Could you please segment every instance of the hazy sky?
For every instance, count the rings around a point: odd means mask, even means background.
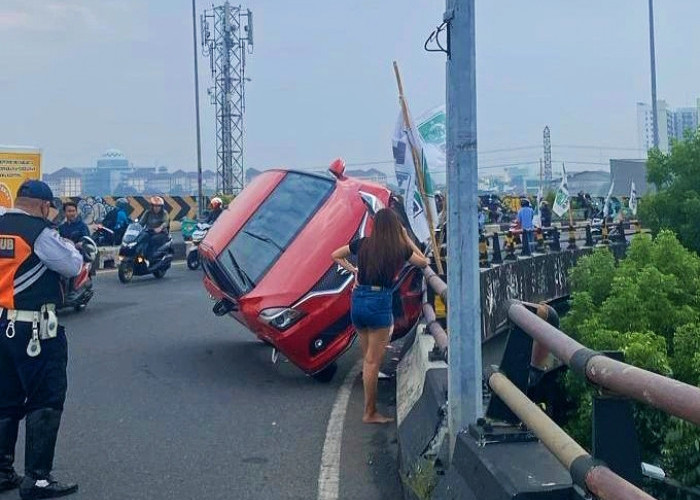
[[[89,166],[108,147],[120,148],[135,165],[168,165],[171,169],[196,167],[190,0],[1,0],[0,7],[0,144],[34,145],[43,148],[45,171],[65,166]],[[255,48],[248,61],[246,164],[259,169],[282,165],[299,168],[320,167],[341,155],[350,163],[391,160],[390,139],[398,111],[397,93],[390,62],[398,59],[413,115],[444,102],[445,56],[423,51],[424,40],[441,19],[445,2],[438,0],[249,0],[245,5],[254,12]],[[647,0],[573,0],[477,1],[478,138],[482,168],[515,162],[536,162],[543,154],[535,148],[495,154],[487,151],[540,145],[544,124],[551,127],[555,162],[570,161],[573,170],[600,167],[577,162],[605,163],[610,156],[637,157],[636,101],[649,101]],[[693,105],[700,94],[699,0],[656,0],[656,22],[659,96],[674,106]],[[200,59],[205,167],[214,167],[214,115],[205,90],[210,84],[207,61]],[[619,151],[566,148],[562,145],[633,148]],[[212,6],[199,0],[198,9]]]

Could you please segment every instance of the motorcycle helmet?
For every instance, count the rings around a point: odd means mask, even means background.
[[[220,208],[223,204],[223,202],[221,198],[217,197],[213,197],[210,201],[210,205],[212,209],[216,209]]]
[[[119,208],[125,208],[130,205],[127,199],[122,197],[116,200],[116,206]]]
[[[96,244],[93,239],[87,236],[83,236],[79,241],[81,244],[81,252],[83,256],[85,262],[93,262],[97,257],[98,249]]]
[[[149,200],[150,204],[154,206],[162,206],[164,205],[164,201],[162,197],[158,196],[152,196]]]

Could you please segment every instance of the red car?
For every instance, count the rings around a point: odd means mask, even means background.
[[[272,345],[303,371],[321,381],[329,381],[335,373],[335,360],[350,347],[355,335],[350,316],[350,296],[354,277],[333,262],[331,254],[335,249],[371,232],[373,214],[381,208],[390,207],[396,210],[402,220],[407,221],[400,202],[388,189],[376,184],[344,176],[344,163],[337,159],[331,166],[332,177],[285,169],[268,170],[257,176],[222,214],[200,245],[199,249],[205,274],[204,285],[215,301],[214,313],[218,315],[230,314],[262,340]],[[398,288],[394,301],[395,328],[394,339],[406,335],[417,323],[421,314],[422,274],[408,264],[397,277]]]

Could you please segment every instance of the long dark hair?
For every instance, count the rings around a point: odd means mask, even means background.
[[[385,208],[378,211],[375,215],[372,233],[363,244],[359,252],[358,258],[365,266],[363,273],[370,283],[385,282],[391,282],[405,261],[408,249],[403,237],[403,227],[397,215],[390,209]]]

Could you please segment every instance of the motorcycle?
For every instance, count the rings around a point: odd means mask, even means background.
[[[110,246],[114,245],[115,241],[115,233],[110,229],[102,225],[97,225],[93,233],[93,238],[97,246]]]
[[[66,291],[63,302],[58,309],[72,308],[77,312],[86,307],[88,303],[94,295],[92,278],[98,253],[97,245],[93,239],[87,236],[84,236],[79,240],[80,250],[84,258],[84,263],[79,274],[75,277],[67,281],[64,286]]]
[[[200,243],[204,239],[212,225],[207,223],[198,223],[195,230],[192,234],[191,241],[188,245],[187,258],[187,265],[190,270],[197,270],[200,266],[200,261],[198,249]]]
[[[134,276],[140,276],[151,274],[158,279],[163,278],[170,267],[173,258],[172,237],[168,234],[168,239],[164,244],[152,251],[151,261],[148,257],[148,249],[152,231],[136,222],[129,225],[125,231],[119,251],[119,257],[118,278],[123,283],[129,283]]]

